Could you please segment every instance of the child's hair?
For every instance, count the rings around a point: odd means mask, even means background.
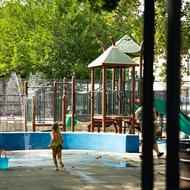
[[[57,131],[59,130],[59,127],[58,122],[54,122],[52,125],[52,130]]]

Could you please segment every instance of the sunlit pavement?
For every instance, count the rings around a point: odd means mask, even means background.
[[[91,189],[101,190],[104,189],[141,189],[141,161],[139,158],[139,153],[115,153],[80,150],[63,150],[63,159],[65,166],[64,168],[57,171],[54,170],[53,163],[50,150],[26,150],[24,151],[13,151],[7,152],[9,157],[10,157],[8,170],[0,170],[0,189],[7,190],[48,190],[53,189],[57,190],[62,189],[74,190]],[[165,156],[159,159],[155,157],[154,161],[155,185],[155,189],[165,189]],[[165,144],[161,142],[159,145],[160,151],[165,151]]]

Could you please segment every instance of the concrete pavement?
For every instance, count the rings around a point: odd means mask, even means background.
[[[0,189],[7,190],[48,190],[52,189],[59,190],[76,190],[87,189],[91,190],[118,189],[124,190],[125,189],[141,189],[141,161],[139,158],[139,153],[116,153],[79,150],[63,150],[63,159],[65,166],[64,168],[54,172],[53,164],[51,158],[51,150],[26,150],[24,151],[12,151],[8,152],[8,156],[10,156],[10,166],[8,170],[0,170]],[[165,189],[165,157],[158,159],[155,156],[154,162],[155,174],[154,189],[158,190]],[[160,150],[164,150],[164,145],[159,145]]]

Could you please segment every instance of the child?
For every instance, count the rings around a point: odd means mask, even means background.
[[[62,161],[62,148],[63,150],[62,144],[64,140],[62,135],[60,131],[59,132],[59,127],[57,122],[54,122],[52,126],[52,131],[50,135],[51,135],[51,141],[49,146],[52,150],[53,161],[54,161],[55,166],[55,170],[58,171],[58,163],[57,161],[59,161],[59,163],[62,169],[64,166],[64,165]],[[57,159],[58,156],[58,160]]]

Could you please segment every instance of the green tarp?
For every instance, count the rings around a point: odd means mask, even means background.
[[[71,116],[66,116],[66,128],[71,128]],[[76,125],[77,121],[78,120],[74,119],[74,127]]]

